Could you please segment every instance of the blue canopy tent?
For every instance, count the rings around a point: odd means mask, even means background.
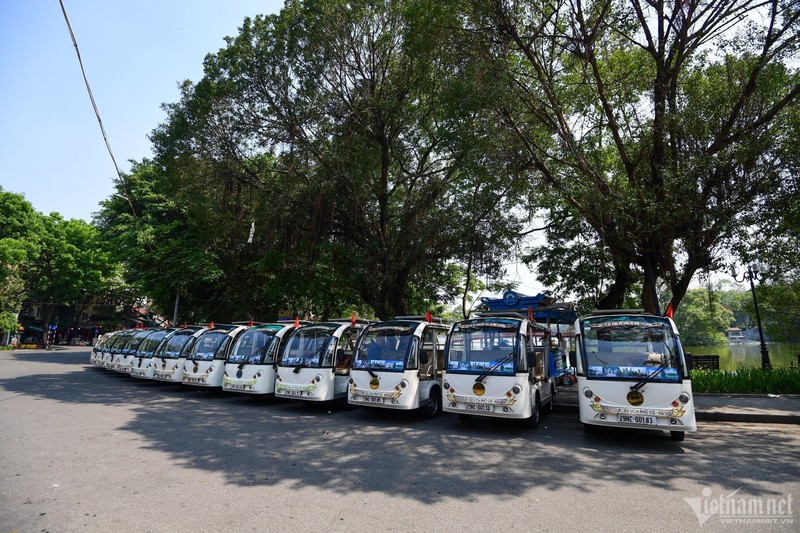
[[[511,311],[521,313],[526,315],[531,309],[534,320],[538,322],[546,322],[560,324],[573,324],[577,319],[577,314],[574,309],[574,304],[570,302],[557,302],[550,296],[544,293],[533,296],[524,295],[508,289],[503,293],[502,298],[494,299],[485,297],[479,298],[487,311]]]
[[[496,299],[484,297],[480,298],[486,312],[500,312],[507,311],[532,317],[535,322],[558,325],[563,324],[572,325],[577,319],[577,314],[574,308],[574,304],[570,302],[557,302],[550,296],[543,293],[533,296],[524,295],[508,289],[503,293],[502,298]],[[564,356],[566,355],[558,350],[551,359],[550,368],[552,375],[558,378],[565,373]]]

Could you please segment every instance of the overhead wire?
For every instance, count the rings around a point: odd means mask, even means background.
[[[128,194],[125,177],[120,170],[110,144],[95,100],[88,80],[78,44],[67,13],[64,4],[63,0],[58,0],[76,53],[85,85],[108,152],[114,166],[117,177],[117,181],[122,188],[123,196],[128,203],[132,212],[134,219],[137,219],[136,212]]]

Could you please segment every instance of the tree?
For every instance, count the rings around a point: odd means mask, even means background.
[[[4,191],[0,187],[0,313],[12,314],[14,319],[19,312],[25,296],[25,285],[23,275],[26,270],[26,265],[38,255],[42,228],[40,217],[34,210],[30,203],[21,195]]]
[[[185,83],[182,102],[168,106],[169,119],[152,135],[159,163],[179,186],[199,190],[198,201],[220,186],[253,191],[270,199],[257,214],[270,220],[265,247],[253,250],[259,273],[268,266],[296,307],[311,305],[324,314],[340,298],[363,300],[382,318],[424,310],[432,302],[459,294],[459,284],[448,266],[451,261],[461,262],[466,278],[482,274],[499,277],[522,221],[512,209],[524,196],[524,181],[503,160],[507,136],[482,114],[488,89],[463,74],[449,46],[456,15],[436,2],[423,0],[402,2],[288,1],[281,14],[245,20],[238,36],[228,40],[227,47],[206,59],[204,78],[197,85]],[[222,276],[227,276],[232,265],[220,266]],[[243,209],[239,216],[249,218],[251,211]]]
[[[681,333],[682,341],[685,345],[696,346],[709,346],[727,344],[726,331],[733,321],[733,312],[721,305],[718,292],[710,292],[704,289],[690,289],[686,294],[683,304],[675,315],[676,326]]]
[[[72,219],[66,220],[56,213],[52,213],[48,216],[40,216],[42,230],[37,258],[28,262],[25,275],[28,299],[41,306],[43,310],[43,322],[45,326],[50,322],[55,306],[59,304],[81,306],[87,305],[93,296],[104,293],[109,278],[114,274],[117,264],[113,262],[96,227],[82,220]],[[43,334],[43,344],[47,343],[46,330]]]
[[[798,328],[800,321],[800,281],[795,280],[787,283],[779,283],[768,285],[759,285],[756,289],[765,333],[775,340],[781,342],[798,342],[800,335]],[[755,314],[751,297],[749,303],[750,311]]]
[[[543,206],[551,209],[555,198],[563,211],[584,221],[595,233],[589,240],[600,243],[615,273],[599,304],[604,307],[619,307],[629,287],[640,280],[642,305],[650,312],[659,312],[657,288],[662,280],[671,296],[671,307],[677,309],[697,270],[715,270],[723,266],[722,252],[731,249],[754,214],[787,192],[786,171],[782,157],[793,140],[790,125],[800,90],[796,68],[799,10],[790,2],[761,3],[750,0],[615,3],[609,0],[567,2],[559,0],[529,3],[498,0],[475,3],[467,31],[475,37],[477,54],[507,74],[501,81],[508,89],[509,99],[499,103],[498,114],[525,146],[526,167],[533,175],[534,187],[546,187],[553,195]]]

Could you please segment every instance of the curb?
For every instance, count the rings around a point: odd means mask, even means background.
[[[737,413],[727,412],[701,411],[695,410],[696,420],[709,421],[740,422],[755,423],[778,424],[800,424],[800,415],[788,414],[760,413]]]

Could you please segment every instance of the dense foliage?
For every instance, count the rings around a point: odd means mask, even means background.
[[[508,98],[495,103],[505,124],[521,138],[525,164],[536,188],[548,191],[534,201],[551,212],[549,236],[557,246],[536,248],[533,257],[556,255],[568,260],[549,259],[542,280],[574,278],[575,255],[586,256],[585,264],[601,265],[584,280],[594,286],[600,308],[619,307],[631,289],[638,285],[643,308],[658,313],[658,288],[670,294],[672,309],[677,309],[697,271],[723,268],[725,252],[735,248],[742,255],[756,243],[742,229],[764,223],[773,235],[776,225],[767,214],[783,219],[781,209],[798,204],[796,163],[798,75],[796,65],[800,11],[790,2],[761,3],[750,0],[659,2],[597,0],[524,2],[496,0],[475,2],[470,19],[478,52],[503,74]]]
[[[58,305],[84,306],[96,299],[106,296],[110,288],[120,280],[119,264],[112,260],[107,245],[94,225],[81,220],[64,220],[57,212],[46,216],[36,212],[22,196],[0,190],[0,334],[17,329],[16,317],[25,301],[43,308],[43,323],[49,323],[54,307]]]
[[[720,345],[727,343],[726,333],[728,328],[735,324],[733,310],[722,306],[719,292],[710,292],[704,289],[692,289],[687,292],[682,304],[675,316],[676,325],[681,333],[682,340],[685,345],[700,346]]]
[[[206,58],[205,76],[198,84],[184,83],[182,102],[167,106],[168,120],[153,133],[157,159],[138,165],[119,193],[137,208],[132,216],[127,200],[116,196],[104,204],[99,223],[123,250],[138,250],[127,267],[164,307],[178,294],[184,299],[182,316],[248,317],[269,318],[286,309],[318,317],[336,316],[366,303],[366,314],[382,317],[424,312],[439,302],[455,299],[476,275],[499,280],[523,220],[516,214],[526,195],[524,176],[505,164],[506,151],[513,145],[486,115],[485,88],[460,65],[451,42],[454,16],[435,1],[375,2],[288,2],[281,14],[248,19],[226,48]]]
[[[717,0],[650,3],[593,1],[289,0],[279,14],[248,18],[223,49],[206,57],[203,79],[183,82],[181,101],[165,105],[166,119],[152,134],[155,158],[139,162],[104,205],[97,222],[124,262],[127,276],[165,312],[179,301],[180,320],[272,318],[284,311],[318,318],[353,313],[384,318],[424,310],[461,297],[463,313],[475,281],[498,282],[534,218],[545,213],[547,244],[534,247],[526,257],[546,285],[579,301],[580,308],[633,306],[660,313],[660,300],[677,312],[682,302],[688,307],[681,318],[689,334],[710,343],[728,316],[714,302],[706,313],[688,288],[697,273],[723,269],[732,258],[773,257],[786,276],[767,283],[798,280],[798,94],[797,48],[800,11],[788,1]]]

